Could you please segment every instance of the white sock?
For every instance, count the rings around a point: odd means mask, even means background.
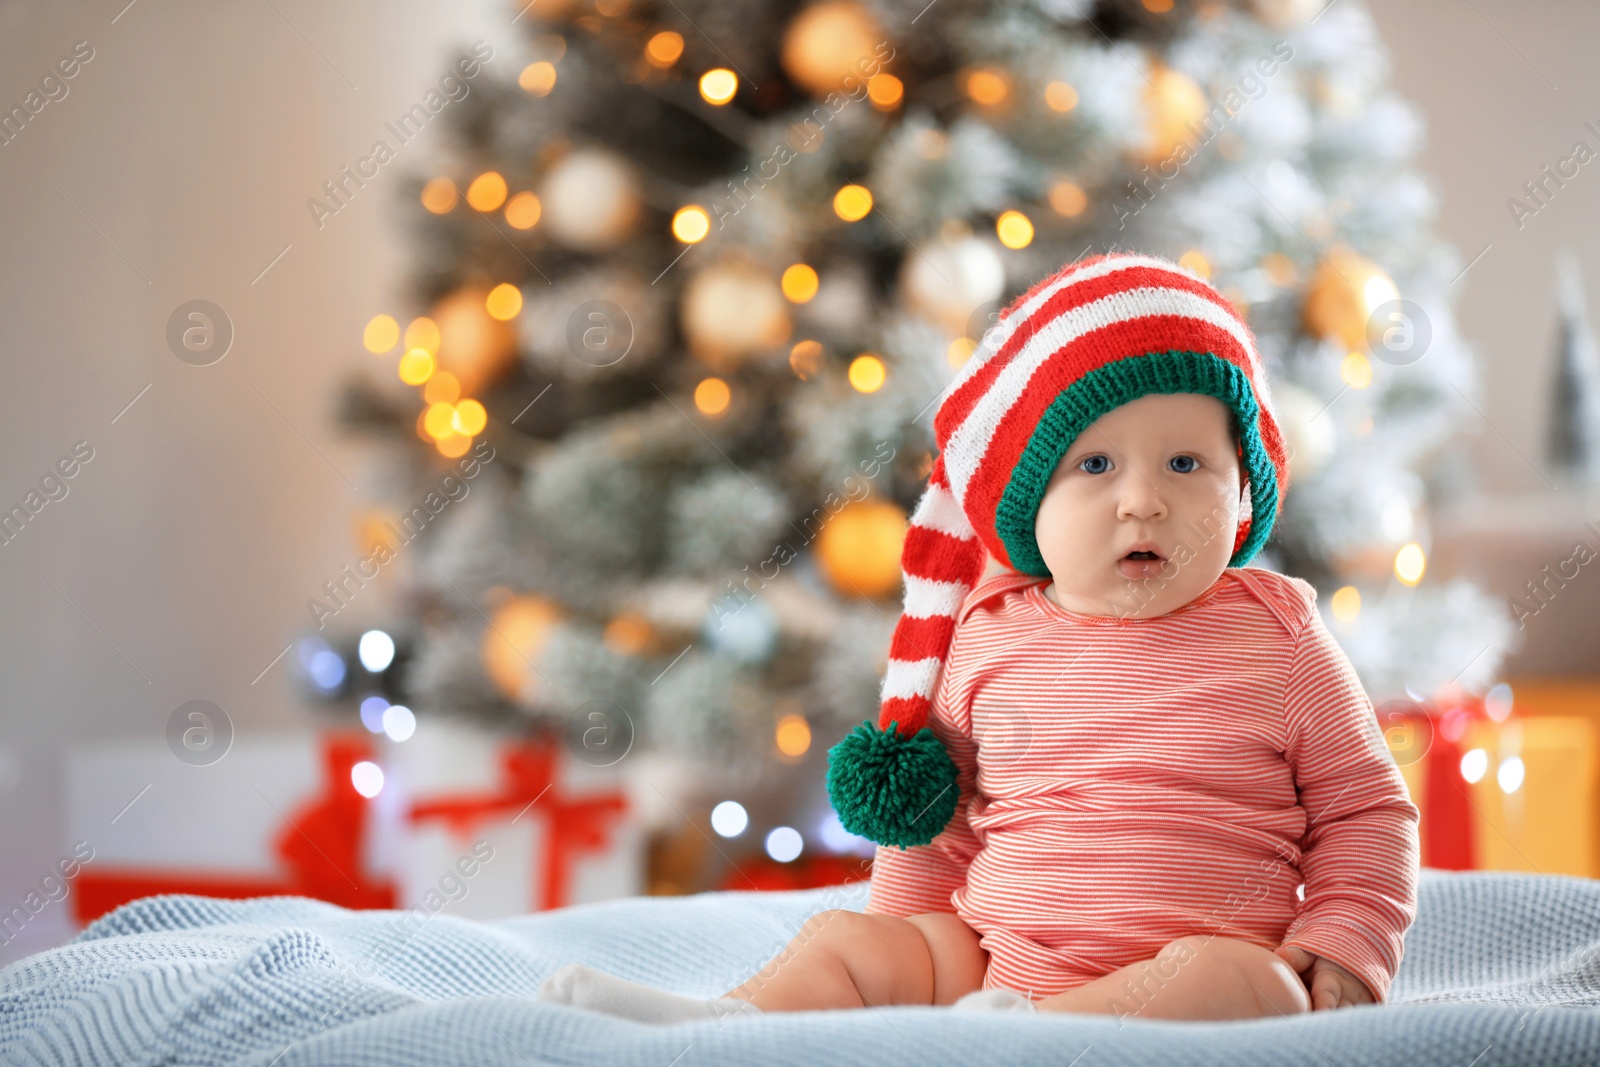
[[[761,1010],[752,1003],[736,998],[699,998],[672,993],[647,985],[630,981],[582,964],[571,964],[556,971],[540,985],[538,999],[605,1013],[646,1023],[665,1024],[743,1014],[760,1014]]]
[[[952,1010],[969,1011],[997,1011],[1036,1012],[1037,1008],[1030,999],[1015,991],[1002,987],[987,989],[981,989],[965,995],[952,1004]]]

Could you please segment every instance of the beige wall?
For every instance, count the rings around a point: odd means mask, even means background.
[[[354,554],[352,514],[378,476],[370,458],[332,427],[334,384],[358,358],[361,326],[377,310],[397,310],[404,252],[389,211],[402,169],[424,165],[438,142],[416,139],[319,232],[305,204],[327,178],[368,151],[384,125],[443,75],[454,47],[487,38],[505,67],[518,55],[510,5],[351,2],[332,6],[295,0],[246,4],[140,0],[113,22],[121,3],[0,3],[0,107],[9,112],[76,42],[87,40],[95,55],[17,138],[0,148],[0,222],[5,284],[0,300],[0,503],[9,509],[80,439],[94,448],[92,459],[0,554],[0,903],[7,909],[53,865],[61,848],[59,750],[77,737],[161,737],[170,712],[188,699],[207,698],[227,709],[240,732],[268,731],[300,719],[281,664],[251,685],[308,617],[304,602]],[[231,351],[209,368],[181,363],[165,344],[166,319],[178,304],[199,297],[222,305],[236,328]],[[40,916],[2,961],[36,938],[54,938],[59,906]],[[377,596],[351,609],[381,619]]]
[[[1589,162],[1519,228],[1506,202],[1526,196],[1522,186],[1570,154],[1577,139],[1600,153],[1600,137],[1585,127],[1587,120],[1600,127],[1600,69],[1593,63],[1592,46],[1600,37],[1600,6],[1573,0],[1515,3],[1505,0],[1390,0],[1370,7],[1390,49],[1396,89],[1421,108],[1429,129],[1421,163],[1441,195],[1440,229],[1467,262],[1488,248],[1457,287],[1459,328],[1478,353],[1483,386],[1472,449],[1491,497],[1436,516],[1434,562],[1440,577],[1465,572],[1509,602],[1571,558],[1578,541],[1600,551],[1600,534],[1584,525],[1600,519],[1600,492],[1582,496],[1553,491],[1541,470],[1556,345],[1556,256],[1562,244],[1570,245],[1584,270],[1591,324],[1600,325],[1600,160]],[[1600,564],[1565,569],[1578,577],[1562,586],[1551,581],[1548,602],[1519,635],[1523,645],[1506,666],[1511,676],[1600,674]]]
[[[1441,229],[1467,262],[1489,247],[1457,287],[1462,290],[1457,308],[1463,335],[1477,348],[1484,377],[1483,412],[1505,437],[1485,425],[1479,457],[1488,483],[1495,489],[1534,489],[1545,482],[1518,450],[1539,463],[1555,340],[1555,256],[1562,241],[1573,246],[1586,273],[1591,308],[1600,323],[1600,161],[1587,166],[1519,230],[1506,203],[1545,166],[1567,156],[1579,137],[1600,152],[1600,139],[1582,125],[1592,119],[1600,127],[1600,69],[1593,63],[1592,46],[1600,36],[1600,6],[1571,0],[1513,3],[1508,0],[1389,0],[1369,6],[1390,51],[1396,90],[1421,108],[1429,131],[1420,163],[1442,196]]]

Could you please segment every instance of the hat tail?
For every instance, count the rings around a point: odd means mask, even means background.
[[[927,721],[961,606],[983,571],[986,551],[949,487],[941,458],[935,461],[924,494],[913,513],[901,556],[905,586],[904,610],[894,629],[877,728],[865,720],[829,750],[828,791],[844,828],[879,844],[905,848],[930,843],[952,819],[959,799],[958,770]]]
[[[902,552],[902,568],[905,587],[903,612],[895,627],[890,647],[888,667],[880,693],[879,730],[888,730],[893,722],[902,736],[911,736],[926,725],[962,604],[983,573],[987,552],[950,488],[942,456],[935,460],[924,494],[913,512]]]

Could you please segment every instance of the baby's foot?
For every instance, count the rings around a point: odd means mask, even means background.
[[[1019,993],[1001,986],[989,989],[981,989],[964,995],[952,1004],[952,1010],[967,1011],[999,1011],[1033,1013],[1037,1010],[1032,1000]]]
[[[760,1009],[752,1003],[736,998],[699,998],[680,995],[624,979],[582,964],[572,964],[559,969],[541,984],[538,999],[552,1003],[560,1003],[647,1023],[666,1024],[744,1014],[760,1014]]]

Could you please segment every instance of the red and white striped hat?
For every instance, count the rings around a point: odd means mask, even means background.
[[[942,396],[934,423],[939,451],[901,552],[905,609],[894,630],[877,727],[865,721],[829,751],[828,785],[833,803],[846,829],[880,843],[903,847],[930,842],[950,820],[957,800],[954,764],[926,724],[960,609],[985,567],[985,551],[1017,572],[1048,576],[1033,533],[1038,510],[1054,469],[1080,432],[1108,411],[1148,393],[1196,393],[1218,397],[1234,411],[1240,432],[1239,459],[1251,493],[1229,566],[1245,566],[1268,540],[1288,484],[1287,451],[1271,409],[1269,385],[1250,329],[1231,303],[1197,275],[1161,257],[1112,253],[1068,264],[1010,304]]]

